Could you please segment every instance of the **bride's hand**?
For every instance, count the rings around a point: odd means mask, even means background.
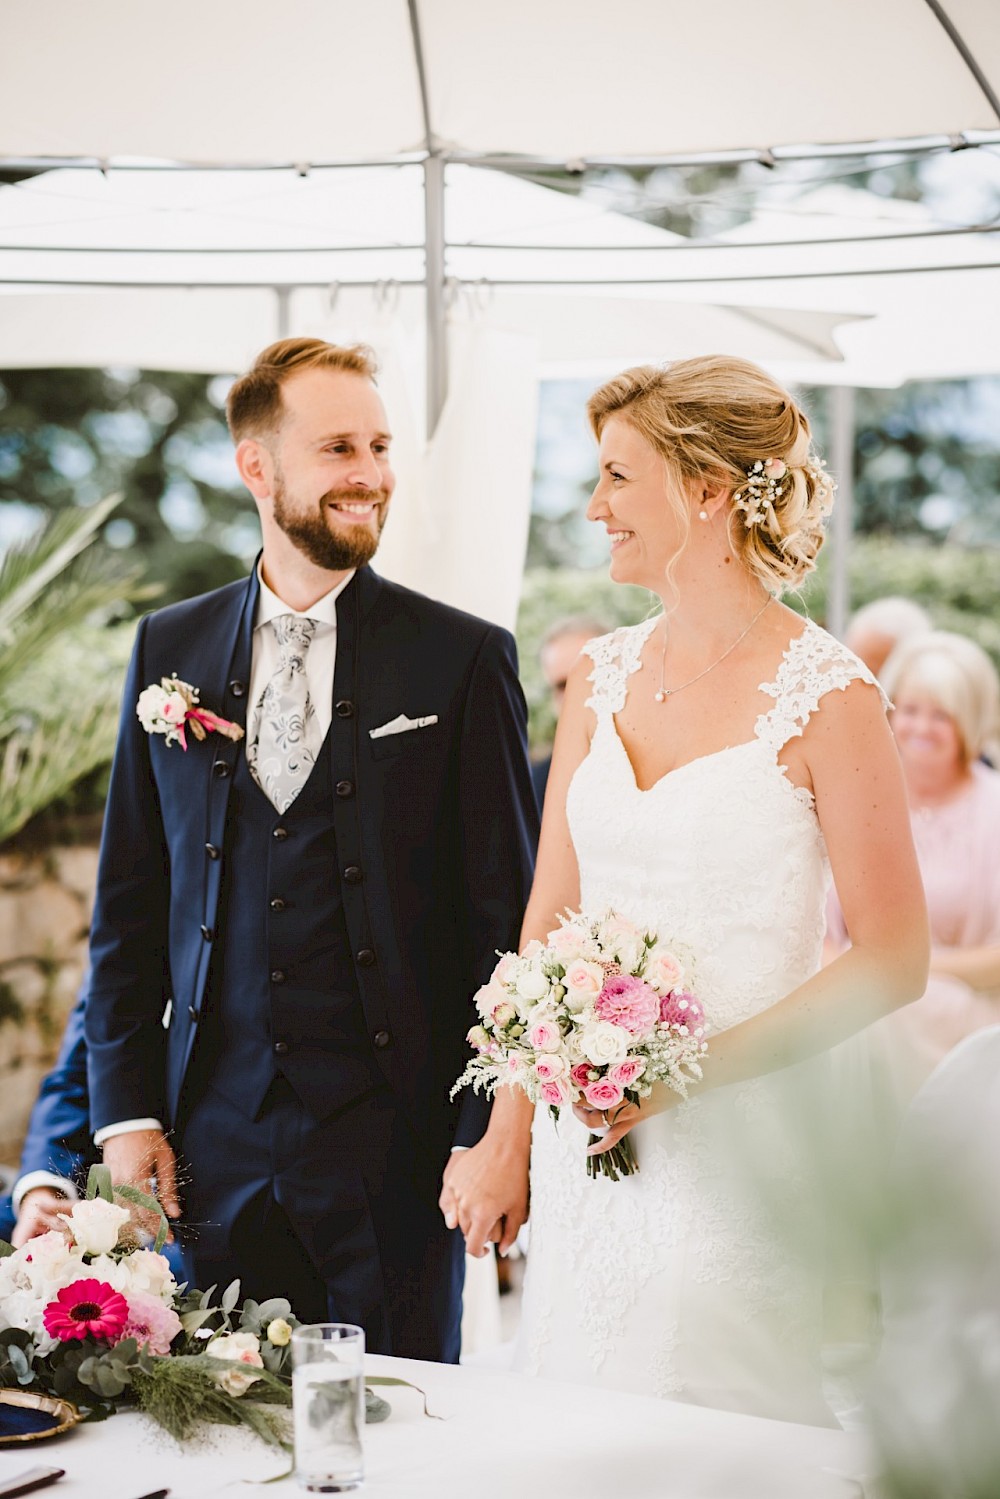
[[[600,1155],[611,1149],[638,1123],[673,1106],[680,1098],[678,1094],[662,1085],[656,1085],[649,1096],[638,1103],[623,1103],[614,1109],[604,1111],[579,1103],[573,1106],[573,1113],[592,1133],[600,1135],[600,1139],[587,1148],[587,1156]]]

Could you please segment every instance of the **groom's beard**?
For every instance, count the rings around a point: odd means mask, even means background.
[[[283,479],[276,477],[273,498],[273,515],[276,523],[302,553],[316,566],[334,572],[355,569],[368,563],[376,552],[388,509],[389,495],[385,488],[373,491],[348,489],[331,490],[322,496],[315,511],[300,511],[291,505]],[[335,502],[376,503],[374,524],[350,520],[349,512],[338,512],[345,517],[342,529],[334,530],[327,518],[327,509]]]

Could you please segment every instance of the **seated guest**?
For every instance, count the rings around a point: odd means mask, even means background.
[[[568,677],[584,645],[590,640],[607,633],[608,626],[597,618],[583,615],[576,615],[557,620],[544,635],[540,648],[539,657],[542,673],[549,688],[557,722],[562,708]],[[532,779],[539,810],[542,808],[551,760],[550,754],[532,763]]]
[[[1000,774],[979,760],[993,740],[1000,721],[1000,682],[990,658],[971,639],[945,632],[927,632],[896,648],[882,682],[894,702],[892,724],[904,772],[915,844],[927,897],[933,946],[929,984],[923,998],[892,1013],[871,1029],[872,1059],[895,1107],[904,1107],[936,1066],[964,1037],[1000,1020]],[[843,918],[835,902],[831,903],[829,936],[836,943],[846,941]]]
[[[845,636],[845,643],[879,678],[890,655],[897,646],[932,629],[931,621],[925,610],[915,603],[902,597],[890,596],[872,602],[859,609],[850,619]]]
[[[90,1131],[86,1052],[83,1021],[87,986],[85,982],[71,1012],[55,1064],[43,1081],[29,1121],[19,1172],[10,1195],[0,1198],[0,1239],[20,1246],[35,1236],[65,1227],[58,1214],[67,1211],[67,1203],[82,1195],[90,1166],[100,1162],[100,1153],[94,1145]],[[187,1280],[177,1245],[171,1244],[164,1249],[176,1279]]]

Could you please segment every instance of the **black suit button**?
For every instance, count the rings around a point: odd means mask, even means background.
[[[213,774],[220,778],[225,778],[229,776],[231,772],[228,763],[222,760],[218,760],[213,763],[212,770]]]
[[[357,962],[362,966],[372,966],[375,962],[375,952],[369,948],[362,948],[357,954]]]
[[[286,908],[286,901],[278,896],[270,901],[270,910],[277,912],[283,912]]]
[[[246,684],[239,680],[234,680],[229,683],[229,691],[235,698],[242,698],[246,692]]]
[[[288,830],[280,825],[273,830],[272,835],[273,838],[279,841],[284,841],[288,836]]]
[[[289,1049],[287,1042],[280,1040],[274,1043],[273,1048],[274,1053],[278,1055],[286,1055]]]
[[[194,1023],[196,1023],[198,1019],[198,1012],[194,1005],[190,1005],[188,1008],[188,1013],[190,1020]]]
[[[211,843],[206,843],[205,846],[206,853],[211,860],[217,860],[220,856],[220,849]]]
[[[338,797],[343,798],[348,798],[352,796],[354,792],[354,785],[352,781],[348,780],[341,780],[336,783],[335,790]]]
[[[212,929],[206,925],[202,925],[200,929],[203,939],[208,942],[212,940],[214,935]]]
[[[379,1049],[383,1049],[387,1047],[391,1044],[391,1036],[389,1032],[384,1030],[380,1030],[375,1033],[373,1039],[374,1046]]]
[[[361,882],[363,877],[361,868],[357,866],[352,865],[346,867],[343,872],[343,876],[346,882],[352,884],[357,884]]]
[[[284,971],[279,969],[271,971],[270,979],[273,984],[281,984],[285,982],[286,975]]]
[[[335,712],[338,717],[345,718],[349,718],[353,716],[354,712],[354,703],[348,700],[338,700],[335,705]]]

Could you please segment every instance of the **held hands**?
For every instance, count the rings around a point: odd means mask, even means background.
[[[66,1196],[51,1186],[39,1186],[25,1193],[21,1201],[15,1226],[11,1236],[11,1244],[16,1250],[32,1239],[53,1230],[63,1229],[64,1225],[58,1214],[70,1212],[72,1204]]]
[[[110,1137],[102,1144],[104,1163],[109,1167],[114,1185],[127,1184],[156,1195],[168,1219],[178,1219],[181,1215],[176,1183],[176,1163],[174,1154],[164,1134],[157,1130],[141,1129]]]
[[[466,1241],[466,1252],[477,1259],[487,1253],[489,1242],[496,1242],[501,1255],[509,1251],[528,1215],[528,1153],[526,1148],[498,1146],[487,1135],[478,1145],[452,1154],[444,1171],[439,1205],[448,1227],[461,1229]]]

